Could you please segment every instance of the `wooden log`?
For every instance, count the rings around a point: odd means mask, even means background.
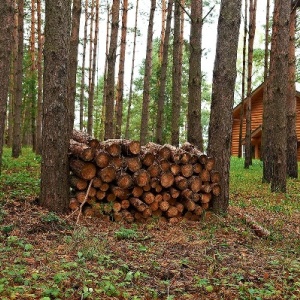
[[[204,169],[200,174],[201,179],[203,182],[210,181],[210,172],[208,170]]]
[[[72,172],[77,176],[81,178],[86,180],[90,180],[94,178],[96,174],[96,167],[93,163],[89,162],[81,161],[83,160],[71,158],[69,161],[69,165]]]
[[[188,211],[194,211],[196,207],[196,204],[191,200],[187,198],[182,198],[181,202]]]
[[[158,156],[162,159],[169,160],[171,156],[171,151],[172,153],[173,146],[166,144],[164,145],[159,147],[158,154]]]
[[[185,164],[181,166],[181,172],[182,176],[186,177],[187,178],[191,177],[192,176],[194,171],[193,169],[193,165],[191,164]]]
[[[170,206],[171,205],[167,202],[169,201],[164,201],[164,200],[160,202],[159,203],[159,209],[164,212],[167,211]]]
[[[90,147],[87,145],[83,143],[78,142],[72,139],[70,140],[69,149],[69,153],[76,157],[81,159],[84,161],[89,161],[93,160],[95,152],[95,149]]]
[[[100,188],[100,187],[103,183],[101,179],[99,177],[95,177],[93,180],[92,186],[97,189]]]
[[[72,197],[69,202],[69,208],[73,211],[78,210],[80,206],[80,202],[74,197]]]
[[[116,201],[117,202],[113,202],[113,211],[116,212],[120,212],[122,208],[121,203],[120,203]]]
[[[193,194],[192,190],[188,189],[186,189],[182,191],[180,197],[181,195],[181,198],[187,199],[191,199],[193,195]]]
[[[208,210],[209,208],[209,202],[205,203],[202,203],[201,206],[203,209],[204,210]]]
[[[170,171],[166,171],[161,174],[160,181],[162,187],[167,188],[171,187],[173,185],[174,181],[174,176]]]
[[[190,163],[192,155],[191,154],[191,153],[184,151],[181,153],[180,163],[182,164],[186,164]]]
[[[128,209],[130,207],[130,203],[129,200],[125,199],[123,200],[121,200],[121,205],[122,209]]]
[[[125,221],[129,223],[135,222],[134,221],[134,217],[128,210],[124,209],[121,211],[121,212]]]
[[[143,193],[142,198],[145,203],[149,205],[155,201],[155,195],[151,192],[148,191],[148,192]]]
[[[135,157],[127,157],[125,158],[128,170],[129,170],[134,173],[135,172],[136,172],[142,168],[142,164],[140,158],[137,156],[133,156]]]
[[[176,206],[170,206],[166,212],[165,213],[168,218],[172,218],[177,216],[179,214],[178,210]]]
[[[192,176],[191,178],[190,176],[189,183],[189,188],[195,193],[199,192],[202,186],[202,181],[200,176]]]
[[[173,198],[178,198],[180,195],[180,191],[177,189],[171,186],[169,189],[170,196]]]
[[[141,145],[139,141],[135,140],[128,140],[124,139],[122,140],[121,141],[121,146],[122,154],[126,156],[132,155],[136,155],[140,154],[141,150]]]
[[[182,144],[180,148],[183,150],[184,150],[196,156],[200,157],[200,156],[204,154],[194,145],[188,142],[186,142]]]
[[[200,163],[201,163],[204,167],[207,161],[207,155],[206,154],[202,154],[198,157],[200,158],[198,159]]]
[[[96,197],[98,200],[103,200],[106,196],[106,192],[105,191],[97,190]]]
[[[101,168],[104,168],[108,166],[111,160],[111,157],[108,152],[102,149],[98,149],[95,154],[95,156],[94,160],[97,166]]]
[[[159,208],[159,202],[155,200],[156,201],[154,201],[148,206],[151,208],[152,212],[158,210]]]
[[[214,183],[210,185],[212,194],[215,196],[219,196],[221,192],[221,187],[218,183]]]
[[[124,158],[123,156],[114,156],[116,157],[112,157],[111,162],[112,165],[117,169],[121,169],[122,167],[124,170],[127,166],[127,162]]]
[[[176,176],[174,180],[175,184],[175,185],[179,190],[183,190],[187,188],[188,186],[188,181],[185,177],[181,176]]]
[[[142,187],[143,187],[149,184],[150,182],[150,177],[149,173],[145,170],[143,169],[141,169],[137,171],[133,174],[133,179],[136,185]]]
[[[116,201],[116,195],[113,193],[107,193],[106,195],[106,199],[108,202],[112,202]]]
[[[162,171],[162,172],[166,172],[170,170],[171,163],[167,160],[166,159],[162,159],[157,163],[159,164]]]
[[[117,157],[121,155],[122,151],[121,147],[120,140],[116,139],[107,139],[109,140],[102,141],[99,146],[101,149],[105,149],[112,157]]]
[[[142,155],[141,160],[143,165],[147,167],[151,166],[154,163],[155,159],[155,155],[151,152],[144,152]]]
[[[159,203],[160,202],[164,199],[163,198],[161,194],[156,194],[155,197],[155,201]]]
[[[84,206],[83,209],[83,215],[86,217],[90,217],[88,218],[94,217],[95,213],[94,215],[94,211],[91,206]]]
[[[122,188],[118,186],[111,185],[110,188],[110,189],[114,195],[118,198],[122,200],[128,199],[129,195],[130,195],[130,191],[127,189]]]
[[[149,207],[145,209],[142,214],[144,215],[142,216],[146,219],[152,216],[152,211],[150,207]]]
[[[203,183],[200,189],[201,192],[206,193],[210,193],[212,189],[211,184],[208,182],[204,182],[206,183]]]
[[[201,193],[201,202],[202,204],[209,203],[209,201],[210,201],[212,197],[211,193]]]
[[[127,189],[133,186],[133,180],[131,175],[125,172],[122,172],[117,175],[117,185],[122,188]]]
[[[179,164],[173,163],[170,165],[170,170],[173,175],[175,176],[179,175],[179,174],[181,170],[181,168]]]
[[[142,195],[144,191],[142,187],[138,186],[134,186],[134,187],[131,192],[133,197],[138,198]]]
[[[108,183],[109,183],[115,180],[116,178],[116,170],[114,166],[110,165],[102,169],[99,169],[97,174],[101,179],[103,182]]]
[[[131,197],[129,200],[132,206],[134,206],[137,210],[138,212],[142,212],[148,208],[149,208],[149,206],[139,199],[137,198]]]
[[[171,196],[169,192],[165,191],[164,190],[161,194],[162,196],[162,200],[165,201],[169,201],[171,198]]]
[[[175,205],[179,213],[182,214],[184,210],[184,205],[182,203],[178,202],[175,204]]]
[[[72,138],[76,141],[82,143],[84,143],[93,148],[97,148],[99,144],[99,141],[91,136],[85,132],[74,129],[73,128]]]
[[[99,187],[99,191],[100,190],[105,192],[109,190],[109,184],[104,182],[103,182],[101,186]]]
[[[151,186],[149,182],[147,185],[143,186],[143,190],[146,192],[149,192],[151,190]]]
[[[147,170],[151,178],[152,177],[157,177],[155,178],[159,177],[160,173],[161,175],[161,169],[158,163],[156,162],[155,162],[150,166],[149,166]]]
[[[209,171],[213,170],[213,169],[215,165],[215,158],[211,157],[207,157],[207,159],[205,165],[205,169]]]
[[[152,216],[157,218],[161,217],[163,212],[161,211],[163,210],[158,209],[157,210],[153,210],[152,212]]]
[[[198,216],[201,216],[202,215],[204,210],[203,209],[200,205],[196,205],[194,210],[193,213]]]
[[[203,168],[201,164],[199,163],[194,163],[193,165],[193,169],[194,173],[198,174],[202,172]]]
[[[74,188],[78,190],[85,190],[87,188],[88,184],[87,180],[85,180],[74,175],[71,175],[69,179],[70,184],[72,188]]]

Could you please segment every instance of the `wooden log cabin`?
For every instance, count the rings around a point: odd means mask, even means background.
[[[252,153],[252,157],[256,159],[260,159],[261,144],[262,130],[263,106],[263,94],[264,84],[262,84],[253,91],[251,99],[252,99],[251,105],[252,109],[251,114],[251,135]],[[233,120],[232,135],[231,152],[232,156],[238,156],[239,133],[240,123],[240,114],[242,105],[240,102],[233,110]],[[297,153],[298,161],[300,161],[300,92],[296,91],[297,110],[296,129],[298,140],[298,148]],[[243,137],[242,142],[244,153],[245,135],[246,127],[245,110],[244,113],[243,126],[242,133]]]

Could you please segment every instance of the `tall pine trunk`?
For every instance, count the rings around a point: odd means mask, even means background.
[[[118,34],[119,22],[119,16],[120,0],[113,0],[112,11],[112,19],[111,28],[110,43],[109,52],[107,58],[107,69],[106,88],[106,92],[105,99],[106,103],[105,108],[105,130],[104,139],[106,140],[114,137],[114,102],[115,90],[114,92],[115,86],[115,68],[117,49]]]
[[[12,153],[12,157],[16,158],[20,157],[22,144],[21,135],[22,100],[23,94],[22,81],[23,83],[23,54],[24,48],[23,50],[24,40],[24,0],[18,0],[18,41],[17,43],[18,47],[17,56],[17,60],[15,78],[15,94],[13,116],[14,121],[13,126],[13,134]]]
[[[69,173],[68,160],[68,152],[70,136],[69,133],[69,122],[65,121],[68,114],[68,82],[69,60],[70,35],[71,23],[71,0],[50,0],[46,1],[45,14],[45,35],[44,58],[44,90],[43,113],[43,129],[42,152],[41,175],[41,191],[40,202],[42,206],[52,211],[60,213],[64,213],[68,210],[69,200],[69,186],[68,177]]]
[[[187,140],[191,143],[198,147],[203,152],[203,142],[201,120],[201,82],[202,78],[201,73],[201,60],[202,28],[202,1],[196,0],[191,0],[191,18],[190,41],[189,75],[188,88],[188,113],[187,124],[188,128],[187,135]]]
[[[2,159],[3,147],[4,143],[5,129],[5,124],[7,108],[7,99],[9,88],[10,60],[12,44],[12,34],[14,23],[14,0],[2,0],[0,3],[0,23],[2,24],[0,27],[0,84],[0,173],[1,175]]]
[[[174,30],[173,53],[173,59],[172,82],[172,110],[171,133],[171,144],[175,146],[179,146],[179,123],[180,117],[181,97],[182,81],[181,83],[182,77],[182,57],[181,24],[181,9],[179,1],[175,1],[174,18]]]
[[[211,104],[211,111],[209,127],[208,155],[216,158],[215,169],[220,172],[221,178],[220,184],[221,186],[221,191],[220,195],[213,198],[212,206],[214,211],[218,213],[227,213],[229,202],[229,178],[232,126],[232,111],[234,100],[234,95],[236,76],[237,75],[236,66],[237,56],[242,0],[221,0],[220,14],[218,21],[218,30],[216,52],[213,75],[212,95]]]
[[[252,156],[251,133],[251,113],[252,109],[251,105],[252,81],[253,49],[256,26],[256,12],[257,0],[250,0],[249,13],[249,29],[248,52],[248,57],[247,88],[246,111],[246,125],[245,148],[245,157],[244,166],[247,170],[252,164]]]
[[[142,114],[140,132],[140,141],[142,145],[146,144],[148,137],[149,112],[150,96],[150,83],[152,72],[152,47],[153,47],[152,43],[153,37],[154,15],[156,7],[156,0],[151,0],[151,6],[149,19],[148,30],[147,41],[147,45],[145,65],[144,84],[143,95]]]
[[[174,1],[173,0],[169,0],[168,4],[167,13],[167,19],[166,26],[164,34],[164,40],[162,50],[162,61],[160,73],[159,87],[158,102],[157,112],[156,127],[156,143],[161,144],[163,143],[164,114],[165,95],[167,76],[168,59],[169,53],[169,42],[171,27],[172,13],[172,9]]]
[[[117,93],[116,98],[115,117],[116,121],[115,132],[115,138],[121,138],[122,120],[123,104],[124,84],[124,80],[125,58],[126,45],[127,29],[127,22],[128,4],[128,0],[123,0],[123,11],[122,20],[121,41],[120,54],[119,71],[118,76]]]
[[[296,8],[292,8],[290,19],[290,27],[289,32],[290,36],[289,45],[289,78],[288,87],[287,106],[286,104],[287,112],[287,175],[292,178],[298,178],[297,148],[296,118],[297,111],[296,110],[296,94],[295,87],[296,71],[295,42],[296,18]]]
[[[281,103],[287,103],[288,89],[288,60],[289,34],[290,10],[290,2],[285,1],[275,0],[273,16],[273,21],[270,62],[270,70],[267,91],[267,98],[265,102],[264,111],[262,139],[265,141],[264,147],[263,164],[263,181],[271,181],[271,192],[286,192],[286,174],[287,176],[286,159],[287,142],[286,133],[286,106]],[[276,119],[276,126],[273,125]]]
[[[75,114],[75,109],[76,87],[76,79],[78,63],[78,56],[79,34],[80,27],[81,7],[81,0],[73,0],[72,17],[71,31],[70,44],[69,69],[68,89],[69,113],[70,133],[72,132],[74,124]]]
[[[130,82],[129,93],[129,97],[127,111],[126,125],[125,134],[125,138],[128,139],[129,139],[130,135],[129,134],[129,127],[131,112],[132,97],[133,91],[133,82],[134,74],[135,62],[136,46],[137,28],[138,14],[139,0],[136,0],[135,22],[134,29],[133,49],[132,57],[131,70]]]

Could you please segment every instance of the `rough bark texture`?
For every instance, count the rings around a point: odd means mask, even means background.
[[[295,40],[296,18],[296,9],[293,9],[291,13],[290,20],[290,31],[289,50],[289,78],[288,87],[287,106],[286,104],[287,112],[287,175],[292,178],[298,178],[297,148],[296,120],[296,106],[295,83],[295,71],[296,67],[295,46]]]
[[[150,82],[152,71],[152,47],[153,33],[154,19],[154,15],[156,7],[156,0],[151,0],[151,6],[149,20],[148,28],[147,43],[145,66],[144,83],[143,96],[142,115],[141,119],[140,136],[140,141],[142,145],[145,145],[147,141],[148,135],[149,112],[150,96]]]
[[[24,29],[24,0],[18,0],[18,23],[17,52],[17,60],[15,74],[15,94],[13,114],[13,134],[12,153],[12,157],[18,158],[21,153],[22,144],[21,135],[21,122],[22,106],[23,90],[22,86],[23,76],[23,61]]]
[[[120,0],[114,0],[112,7],[112,16],[111,31],[109,52],[107,58],[107,67],[106,90],[106,94],[105,99],[106,103],[105,110],[105,130],[104,139],[114,138],[114,104],[115,98],[114,100],[115,76],[115,67],[116,57],[117,45],[119,22],[119,14]]]
[[[210,122],[209,130],[208,153],[209,156],[215,157],[216,161],[215,169],[221,173],[221,181],[220,183],[222,190],[219,196],[215,197],[213,201],[213,208],[215,212],[222,213],[227,212],[229,201],[229,181],[230,155],[232,124],[232,113],[236,75],[236,66],[238,42],[241,13],[241,0],[221,0],[220,14],[218,22],[218,31],[216,53],[213,75],[213,79]]]
[[[167,72],[169,49],[169,42],[171,27],[173,0],[169,0],[168,5],[168,10],[166,26],[165,30],[161,32],[163,32],[164,38],[161,42],[162,48],[162,55],[159,85],[158,105],[157,109],[156,130],[156,142],[162,145],[163,141],[163,137],[164,117],[165,91],[166,86]]]
[[[129,137],[129,126],[131,113],[131,109],[133,89],[133,84],[134,72],[135,62],[136,44],[137,30],[138,12],[139,0],[137,0],[136,3],[135,20],[134,31],[133,50],[132,58],[131,71],[130,84],[129,93],[129,97],[127,111],[126,125],[125,134],[125,138],[128,139]]]
[[[175,0],[174,21],[174,30],[173,53],[173,60],[172,81],[173,85],[172,90],[172,111],[171,134],[171,141],[172,145],[177,146],[179,145],[179,121],[180,117],[181,95],[181,89],[182,85],[181,81],[182,77],[182,48],[180,32],[181,24],[180,14],[181,14],[180,2]]]
[[[248,169],[252,163],[252,156],[251,133],[251,113],[252,107],[251,103],[252,99],[251,100],[252,86],[252,75],[253,55],[253,51],[254,41],[256,26],[256,12],[257,0],[251,0],[249,10],[249,27],[248,50],[248,64],[247,71],[248,69],[247,80],[247,88],[246,111],[246,124],[245,147],[245,158],[244,167]]]
[[[67,88],[68,84],[69,49],[70,41],[71,5],[69,0],[51,0],[46,1],[45,16],[46,14],[45,26],[44,70],[44,92],[43,115],[43,135],[42,152],[41,175],[41,194],[40,199],[41,205],[51,210],[58,212],[64,212],[68,209],[69,191],[69,184],[68,179],[69,167],[68,162],[69,130],[69,123],[65,121],[68,114]]]
[[[267,92],[268,93],[264,108],[263,131],[262,139],[265,140],[263,160],[264,174],[264,181],[271,181],[271,190],[274,192],[286,192],[286,151],[287,147],[286,130],[286,105],[287,101],[288,91],[288,58],[289,38],[290,6],[290,2],[276,0],[274,5],[272,38],[271,43],[270,70]]]
[[[78,56],[79,34],[80,25],[81,7],[81,0],[73,0],[72,17],[72,24],[71,33],[70,46],[69,69],[68,93],[70,126],[70,134],[72,133],[75,115],[75,107],[76,85],[76,80],[78,61]]]
[[[116,103],[115,116],[116,121],[115,138],[120,138],[121,134],[123,103],[124,78],[125,58],[126,45],[127,29],[127,24],[128,4],[128,0],[123,0],[123,8],[122,23],[121,38],[120,59],[119,68],[118,79]]]
[[[188,124],[187,137],[187,141],[195,145],[203,152],[203,142],[201,120],[201,79],[202,81],[201,72],[201,60],[202,28],[202,1],[196,0],[191,0],[191,20],[190,43],[189,73],[189,78],[188,87],[189,91],[188,106],[188,116],[187,122]]]
[[[0,71],[1,69],[0,76],[0,173],[1,175],[2,155],[3,147],[4,143],[5,127],[6,114],[7,106],[7,99],[9,87],[9,78],[10,62],[10,58],[12,42],[12,34],[14,23],[14,9],[12,0],[4,0],[0,2],[0,23],[2,24],[0,27]]]

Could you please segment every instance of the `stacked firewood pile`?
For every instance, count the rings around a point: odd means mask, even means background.
[[[166,219],[172,222],[177,222],[183,218],[191,220],[199,220],[205,210],[209,208],[213,195],[220,195],[220,174],[214,168],[215,159],[202,153],[191,144],[187,143],[177,148],[170,145],[159,145],[151,142],[142,147],[138,141],[120,139],[108,140],[101,142],[80,131],[74,130],[73,137],[70,141],[69,149],[70,181],[71,188],[70,209],[74,211],[80,209],[85,216],[108,217],[116,221],[125,220],[129,222],[142,221],[153,216]]]

